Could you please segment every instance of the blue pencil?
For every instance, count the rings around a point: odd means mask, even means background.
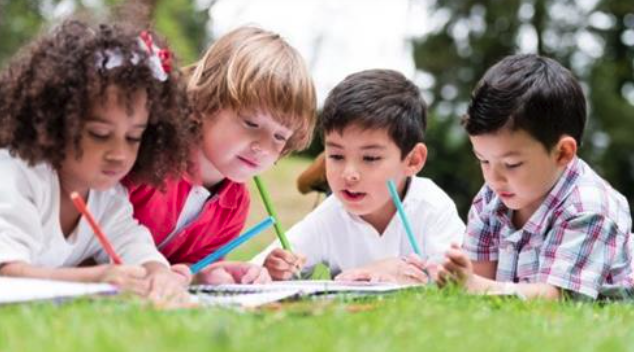
[[[390,194],[393,202],[397,209],[398,214],[402,221],[404,226],[410,243],[414,251],[417,255],[421,256],[421,252],[416,241],[409,221],[406,215],[401,201],[394,182],[392,180],[388,180],[387,183]]]
[[[246,241],[270,227],[275,223],[274,218],[269,216],[264,220],[251,228],[238,237],[228,243],[216,251],[210,254],[190,267],[192,274],[196,274],[209,265],[221,258]]]

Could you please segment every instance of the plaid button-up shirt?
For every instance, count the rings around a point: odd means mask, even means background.
[[[567,167],[562,175],[540,206],[521,229],[513,228],[512,213],[486,184],[474,200],[469,214],[464,249],[473,261],[497,261],[496,280],[529,283],[546,283],[567,290],[575,296],[581,294],[595,299],[600,296],[612,296],[632,295],[634,284],[632,273],[632,256],[634,242],[631,237],[631,219],[627,200],[598,175],[581,159],[575,158]]]

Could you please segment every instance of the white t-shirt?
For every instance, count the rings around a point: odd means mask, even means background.
[[[304,271],[311,272],[315,265],[322,263],[329,267],[333,276],[345,270],[362,266],[378,260],[398,257],[414,253],[401,220],[396,212],[382,235],[373,227],[361,218],[346,211],[341,202],[334,196],[330,196],[302,220],[291,228],[287,234],[292,250],[308,257]],[[410,222],[415,237],[424,257],[435,259],[443,255],[452,242],[462,244],[465,227],[457,212],[454,202],[432,181],[426,178],[412,178],[403,202],[403,206]],[[262,264],[269,253],[275,248],[281,247],[278,239],[252,260],[253,263]]]
[[[36,266],[55,268],[75,266],[89,258],[93,258],[99,263],[109,263],[109,258],[100,245],[87,221],[82,217],[74,231],[68,238],[64,237],[60,223],[60,188],[57,172],[47,164],[41,163],[31,167],[21,159],[10,156],[6,149],[0,149],[0,264],[13,261],[21,261]],[[168,264],[164,257],[159,253],[148,230],[137,222],[132,215],[132,208],[125,190],[120,184],[108,191],[90,190],[86,205],[125,264],[141,264],[152,261]]]

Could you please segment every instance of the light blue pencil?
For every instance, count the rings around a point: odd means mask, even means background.
[[[210,254],[190,267],[192,274],[196,274],[209,265],[218,260],[246,241],[275,224],[274,218],[269,216],[264,220],[251,228],[238,237],[228,243],[216,251]]]
[[[405,212],[394,182],[392,180],[388,180],[387,183],[390,194],[393,202],[397,209],[398,214],[404,226],[410,243],[414,251],[417,255],[421,256],[421,252],[419,247],[416,241],[409,221],[407,217]]]

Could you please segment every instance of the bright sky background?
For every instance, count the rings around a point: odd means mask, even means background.
[[[241,25],[252,24],[279,33],[304,56],[311,70],[318,92],[318,99],[321,104],[329,90],[346,76],[354,72],[370,68],[389,68],[397,70],[414,80],[419,81],[421,77],[417,72],[412,57],[412,47],[408,38],[420,35],[426,31],[426,9],[421,5],[421,1],[398,0],[217,0],[210,9],[211,20],[209,29],[213,37],[217,37]]]

